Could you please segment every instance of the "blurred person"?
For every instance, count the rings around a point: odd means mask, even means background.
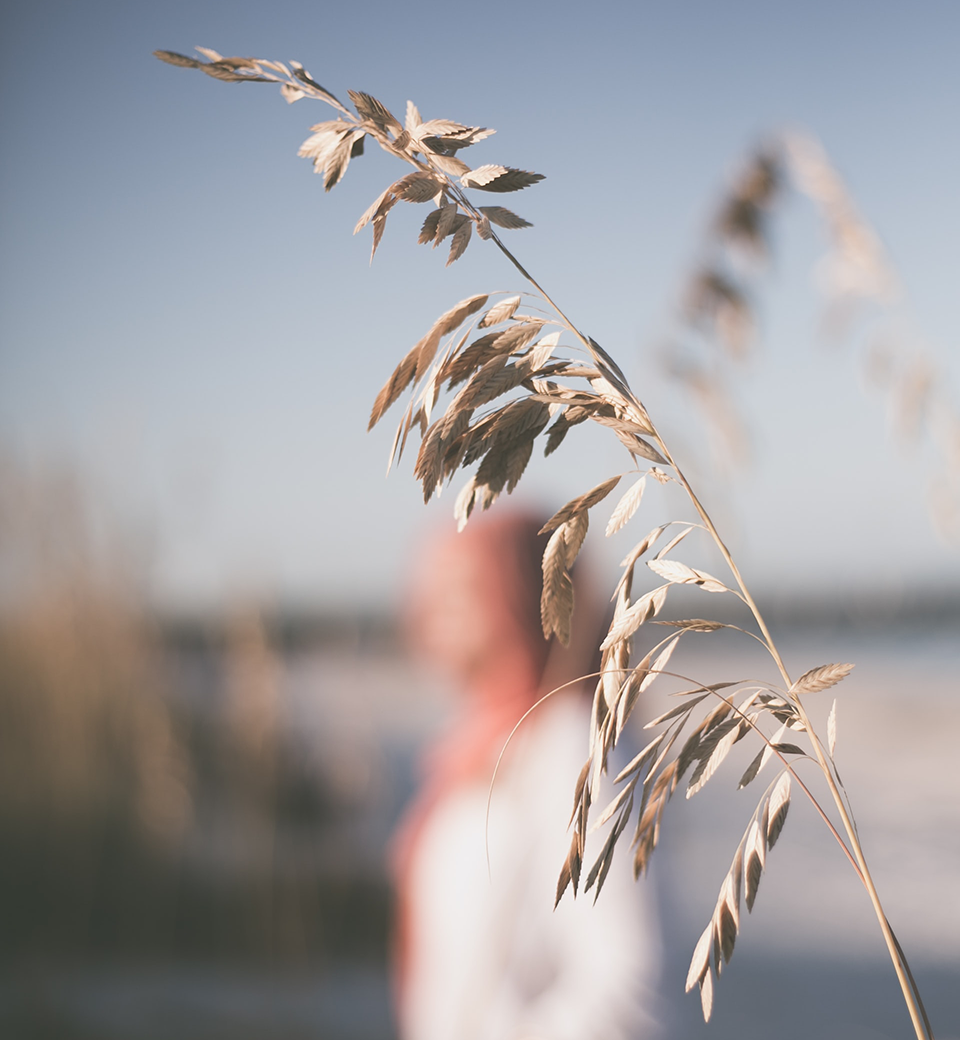
[[[659,961],[659,936],[649,894],[632,880],[630,856],[620,851],[595,905],[593,891],[574,900],[569,890],[554,911],[557,879],[569,846],[568,828],[576,780],[587,754],[590,679],[553,695],[526,719],[507,749],[495,783],[487,831],[485,820],[489,788],[498,756],[517,720],[546,692],[591,670],[600,638],[589,623],[589,604],[579,606],[569,649],[544,639],[540,623],[541,559],[546,540],[531,517],[510,515],[474,519],[462,534],[437,537],[425,553],[414,579],[407,621],[413,652],[444,673],[462,692],[453,723],[424,755],[422,786],[395,839],[394,864],[397,879],[396,988],[402,1040],[631,1040],[659,1035],[651,1008]],[[593,859],[588,845],[585,873]]]

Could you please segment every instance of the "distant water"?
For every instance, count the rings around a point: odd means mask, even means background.
[[[702,1036],[706,1040],[809,1040],[869,1040],[909,1036],[911,1030],[869,901],[819,819],[796,791],[784,833],[768,860],[754,912],[745,916],[735,955],[716,988],[714,1021],[704,1027],[696,996],[682,993],[688,957],[715,904],[717,892],[764,781],[737,793],[736,781],[756,749],[738,747],[711,783],[685,805],[680,791],[668,812],[650,883],[657,886],[665,941],[662,1013],[670,1040]],[[960,786],[956,751],[960,720],[960,635],[953,631],[902,626],[868,630],[789,630],[781,645],[793,674],[830,661],[855,661],[855,672],[834,691],[809,696],[810,711],[821,725],[835,694],[838,701],[837,762],[853,803],[867,855],[890,919],[913,965],[939,1040],[960,1039]],[[244,1040],[255,1037],[390,1040],[393,1036],[388,983],[383,964],[333,964],[293,975],[207,965],[124,968],[96,964],[37,974],[17,965],[0,985],[0,1035],[7,1037]],[[416,748],[442,725],[450,700],[393,654],[330,648],[292,651],[283,660],[284,725],[291,745],[309,749],[318,769],[356,809],[349,849],[368,867],[383,862],[384,844],[414,785]],[[773,676],[770,670],[730,641],[691,636],[686,656],[670,663],[699,681]]]
[[[857,815],[862,840],[887,913],[918,976],[939,1036],[960,1038],[960,779],[956,747],[960,724],[960,633],[928,623],[863,629],[848,627],[788,629],[779,643],[793,676],[824,663],[852,661],[855,672],[834,690],[809,696],[808,707],[822,734],[833,697],[837,697],[837,762]],[[795,792],[786,828],[769,858],[753,914],[745,916],[735,956],[717,987],[714,1018],[703,1037],[875,1037],[908,1035],[911,1029],[869,900],[833,839],[800,792]],[[707,787],[684,805],[680,791],[667,816],[650,883],[657,884],[665,939],[664,1012],[675,1036],[697,1036],[702,1027],[697,997],[681,993],[689,955],[708,919],[742,831],[763,789],[762,777],[738,793],[736,782],[755,751],[746,739]],[[296,672],[302,693],[324,686],[326,711],[337,704],[343,718],[358,726],[355,709],[363,715],[372,743],[393,751],[384,761],[400,766],[399,789],[410,789],[404,759],[424,734],[438,727],[448,707],[440,690],[419,688],[416,676],[395,661],[303,659]],[[699,681],[776,676],[749,643],[694,636],[670,664]],[[365,690],[362,708],[347,707],[353,705],[359,687]]]
[[[48,977],[42,985],[17,978],[0,982],[0,1035],[9,1040],[342,1040],[396,1040],[386,975],[372,967],[342,966],[291,976],[194,966],[146,970],[124,968],[80,970]],[[711,1023],[703,1024],[697,998],[681,993],[687,966],[675,959],[666,963],[661,1012],[666,1026],[663,1040],[905,1040],[914,1034],[891,972],[878,965],[831,957],[763,957],[756,950],[736,955],[721,983]],[[914,968],[938,1040],[954,1040],[960,1036],[956,971],[919,962]]]
[[[837,697],[837,763],[854,807],[871,868],[903,945],[929,961],[960,967],[960,777],[956,740],[960,729],[960,632],[902,626],[870,630],[789,630],[779,644],[794,677],[819,664],[851,661],[856,667],[850,676],[833,690],[807,696],[808,711],[824,736],[829,708]],[[418,744],[441,724],[450,707],[442,690],[426,686],[408,666],[392,658],[310,654],[291,662],[290,695],[300,734],[334,749],[365,747],[371,790],[379,791],[373,845],[383,841],[413,784],[411,759]],[[771,854],[754,913],[744,926],[743,944],[754,949],[818,956],[826,949],[855,959],[886,957],[871,908],[843,855],[800,791],[796,791],[783,837]],[[739,793],[736,782],[758,748],[748,738],[738,745],[709,785],[684,805],[681,791],[667,813],[659,858],[666,927],[698,937],[705,924],[741,833],[766,783],[761,778]],[[672,667],[701,682],[778,677],[752,643],[693,635],[671,660]],[[808,764],[806,774],[816,781],[816,766]],[[646,739],[638,723],[633,739]],[[650,705],[646,718],[661,709]]]
[[[960,778],[956,739],[960,728],[960,632],[901,626],[870,631],[808,629],[790,632],[780,645],[793,676],[822,663],[852,661],[856,670],[836,689],[808,696],[808,708],[821,733],[834,695],[838,701],[836,762],[854,808],[865,853],[889,919],[913,967],[937,1037],[960,1037]],[[779,842],[769,855],[753,913],[743,921],[737,949],[715,992],[715,1020],[703,1037],[824,1037],[871,1038],[908,1036],[913,1034],[870,902],[842,853],[802,793],[795,790],[790,814]],[[673,971],[682,984],[688,957],[715,904],[718,889],[744,826],[763,789],[758,782],[737,793],[736,780],[754,752],[747,748],[667,823],[660,874],[669,957],[678,963]],[[720,669],[704,643],[689,666],[697,679],[753,676],[755,665],[730,646]],[[695,999],[684,1004],[671,1000],[677,1036],[699,1036]],[[829,805],[821,784],[813,789]],[[818,776],[812,763],[802,775]]]

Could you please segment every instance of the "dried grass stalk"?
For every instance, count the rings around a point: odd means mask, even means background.
[[[358,230],[372,223],[374,252],[396,201],[435,205],[421,226],[418,242],[436,245],[451,238],[447,264],[462,256],[477,229],[479,239],[493,243],[531,286],[547,317],[520,314],[523,295],[476,294],[448,309],[405,355],[376,398],[369,421],[372,428],[409,388],[412,396],[394,437],[391,458],[402,456],[410,435],[421,437],[414,471],[428,499],[462,468],[474,468],[454,505],[459,525],[517,485],[542,433],[546,456],[555,452],[571,429],[589,420],[609,428],[626,450],[632,482],[605,522],[609,535],[626,526],[646,500],[647,479],[681,486],[695,515],[692,523],[671,520],[655,527],[626,554],[614,596],[614,614],[603,642],[590,723],[589,754],[575,788],[570,849],[559,875],[556,897],[580,889],[586,834],[608,760],[641,696],[664,675],[682,639],[727,628],[746,633],[761,645],[778,673],[776,683],[698,682],[674,695],[680,702],[647,725],[661,730],[615,779],[621,788],[596,821],[609,829],[599,854],[587,872],[583,888],[600,893],[620,840],[635,818],[631,841],[635,873],[644,873],[659,840],[666,807],[686,775],[687,798],[701,790],[719,770],[734,744],[746,738],[759,742],[759,751],[739,781],[744,788],[774,759],[781,769],[761,798],[722,882],[713,916],[694,949],[686,987],[699,986],[704,1016],[710,1018],[715,978],[730,961],[739,934],[741,897],[752,911],[767,857],[784,827],[794,781],[810,797],[868,890],[919,1038],[931,1036],[922,1005],[869,873],[833,759],[836,737],[835,710],[828,724],[828,750],[813,731],[802,697],[835,686],[853,666],[821,665],[792,681],[762,615],[712,520],[616,362],[594,339],[581,333],[498,237],[494,228],[522,228],[529,224],[503,207],[476,207],[466,191],[509,192],[532,186],[542,175],[491,163],[472,168],[456,155],[494,132],[442,119],[424,121],[410,102],[403,123],[368,93],[350,92],[352,112],[296,64],[223,57],[203,50],[207,62],[159,51],[161,60],[231,82],[253,81],[278,83],[287,101],[310,97],[336,108],[337,119],[316,125],[302,149],[331,189],[368,137],[414,170],[390,185],[360,218]],[[575,604],[570,571],[587,534],[591,510],[598,508],[623,478],[621,472],[564,504],[542,529],[551,535],[543,557],[542,623],[545,636],[569,641]],[[671,631],[631,667],[634,638],[664,609],[670,589],[678,585],[735,598],[745,608],[747,628],[704,618],[669,621]],[[763,214],[778,186],[778,168],[764,157],[751,169],[717,222],[724,235],[758,256],[766,250]],[[743,350],[749,318],[741,292],[715,272],[705,271],[697,282],[690,313],[724,328],[732,349]],[[711,540],[730,574],[726,582],[668,555],[693,534]],[[786,757],[812,759],[819,767],[847,837],[842,837]],[[646,564],[662,583],[634,594],[637,565],[673,525],[679,530]],[[788,734],[801,736],[807,747],[784,740]]]

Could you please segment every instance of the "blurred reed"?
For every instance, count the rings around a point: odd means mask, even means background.
[[[226,618],[203,622],[161,619],[147,606],[136,550],[116,522],[102,520],[90,491],[68,472],[36,474],[7,457],[0,487],[0,571],[3,581],[0,633],[0,961],[19,966],[138,959],[201,959],[303,964],[341,956],[379,959],[386,955],[387,882],[350,862],[350,848],[331,858],[331,834],[347,811],[334,784],[292,754],[283,723],[284,663],[259,611],[238,605]]]

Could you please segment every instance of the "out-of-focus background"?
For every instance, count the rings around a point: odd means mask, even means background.
[[[415,783],[416,754],[451,709],[449,694],[405,659],[399,637],[407,567],[418,541],[452,509],[446,496],[425,511],[407,467],[382,481],[391,431],[364,432],[370,402],[396,362],[445,308],[476,291],[522,288],[497,255],[477,241],[454,267],[415,241],[422,212],[395,211],[374,265],[354,221],[397,172],[372,148],[327,197],[296,148],[325,112],[305,101],[287,107],[273,86],[224,84],[156,62],[153,48],[299,60],[334,93],[365,89],[399,112],[410,96],[424,113],[497,128],[470,158],[537,170],[546,181],[505,201],[536,225],[509,242],[580,325],[615,354],[653,414],[680,445],[798,672],[833,659],[858,662],[840,691],[838,759],[882,893],[941,1037],[960,1035],[960,787],[954,767],[960,657],[960,550],[935,530],[928,496],[941,456],[887,420],[891,396],[873,392],[862,360],[877,336],[928,360],[939,399],[960,407],[956,281],[960,13],[954,3],[811,3],[792,10],[756,3],[328,7],[300,2],[91,3],[8,6],[0,35],[0,165],[0,1035],[15,1037],[255,1037],[390,1038],[388,838]],[[671,1036],[905,1036],[909,1026],[867,901],[811,811],[796,803],[705,1028],[695,999],[681,993],[687,963],[749,812],[734,763],[690,804],[673,806],[654,873],[666,943],[661,1012]],[[665,373],[664,344],[717,205],[751,147],[786,125],[816,132],[898,277],[892,301],[869,300],[841,336],[821,337],[823,301],[813,274],[825,247],[823,220],[801,193],[788,194],[772,225],[771,262],[751,301],[760,331],[735,387],[753,447],[748,467],[721,468],[703,447],[704,425]],[[534,463],[516,497],[547,512],[623,466],[613,438],[572,436],[560,456]],[[709,679],[752,675],[760,663],[722,640],[690,650],[683,668]],[[605,544],[590,545],[598,583],[612,578],[629,533]],[[649,497],[644,532],[674,505]]]

